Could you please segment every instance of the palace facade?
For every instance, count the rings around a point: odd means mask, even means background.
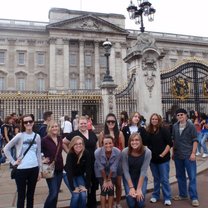
[[[56,119],[63,115],[68,115],[73,117],[77,114],[90,114],[96,123],[102,123],[104,116],[103,111],[104,105],[101,86],[106,70],[106,59],[104,49],[102,45],[106,38],[112,43],[111,53],[109,59],[110,72],[115,84],[114,92],[116,109],[112,108],[118,116],[120,110],[132,111],[136,110],[148,117],[152,112],[150,108],[141,107],[143,101],[148,96],[150,100],[156,96],[161,99],[155,101],[159,108],[158,112],[165,117],[169,116],[174,108],[181,105],[191,110],[207,111],[207,94],[206,90],[208,61],[208,37],[200,37],[154,32],[145,32],[146,36],[140,38],[139,31],[128,30],[125,24],[125,17],[121,14],[107,14],[92,12],[78,11],[56,8],[52,8],[49,12],[49,22],[36,22],[6,19],[0,19],[0,115],[3,119],[7,114],[14,112],[19,114],[34,113],[38,120],[42,118],[42,113],[46,110],[53,110]],[[147,89],[143,98],[139,92],[144,84]],[[158,54],[152,56],[153,51]],[[200,106],[200,102],[205,103]]]

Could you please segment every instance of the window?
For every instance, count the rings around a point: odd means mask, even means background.
[[[0,77],[0,90],[5,90],[5,78],[4,77]]]
[[[36,90],[40,91],[44,91],[45,89],[45,80],[43,78],[39,78],[37,81],[37,87],[38,89]]]
[[[37,55],[37,65],[44,65],[45,61],[45,54],[41,52],[38,52]]]
[[[72,66],[77,66],[77,54],[73,53],[74,54],[70,54],[69,57],[69,64]]]
[[[25,53],[23,52],[19,52],[18,55],[18,64],[20,65],[24,65],[25,63]]]
[[[92,79],[89,79],[89,78],[85,80],[85,89],[93,89],[92,83]]]
[[[25,89],[25,79],[23,78],[18,78],[17,81],[17,90],[22,91],[26,90]]]
[[[5,64],[5,52],[4,51],[0,51],[0,64]]]
[[[92,58],[91,54],[85,54],[85,66],[90,67],[92,66]]]
[[[70,89],[78,89],[78,86],[77,79],[70,79]]]

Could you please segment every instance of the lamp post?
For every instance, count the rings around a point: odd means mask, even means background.
[[[103,82],[112,82],[113,80],[111,74],[110,76],[109,64],[109,60],[110,52],[112,45],[112,44],[107,38],[105,42],[103,42],[103,46],[105,50],[105,54],[104,54],[106,57],[106,64],[107,62],[106,68],[106,72],[104,76]]]
[[[140,30],[142,33],[146,30],[145,29],[143,21],[143,15],[146,16],[148,16],[148,19],[150,22],[154,20],[154,14],[156,11],[152,6],[152,4],[147,0],[137,0],[138,4],[138,7],[133,4],[132,0],[130,1],[130,5],[127,7],[127,11],[129,12],[129,15],[130,19],[134,19],[136,24],[141,24]]]

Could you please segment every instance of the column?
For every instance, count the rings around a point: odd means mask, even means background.
[[[64,90],[70,89],[69,88],[69,40],[67,39],[63,39],[64,47]]]
[[[99,54],[99,42],[96,41],[94,42],[95,46],[94,52],[95,54],[95,65],[94,63],[95,71],[95,89],[99,89],[100,85],[100,69]]]
[[[50,41],[50,59],[49,74],[49,89],[51,90],[55,90],[56,86],[55,85],[56,81],[55,77],[56,73],[56,61],[55,50],[56,38],[50,38],[49,43]]]
[[[79,74],[80,83],[79,83],[80,85],[80,89],[85,89],[84,73],[84,42],[85,41],[81,40],[79,42],[79,65],[80,69]]]

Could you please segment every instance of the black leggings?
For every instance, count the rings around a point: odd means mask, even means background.
[[[34,195],[37,181],[39,172],[39,168],[37,167],[33,168],[25,169],[17,169],[17,171],[15,177],[16,184],[17,188],[18,195],[17,202],[17,208],[24,208],[25,198],[26,197],[27,204],[26,207],[29,208],[33,208]]]

